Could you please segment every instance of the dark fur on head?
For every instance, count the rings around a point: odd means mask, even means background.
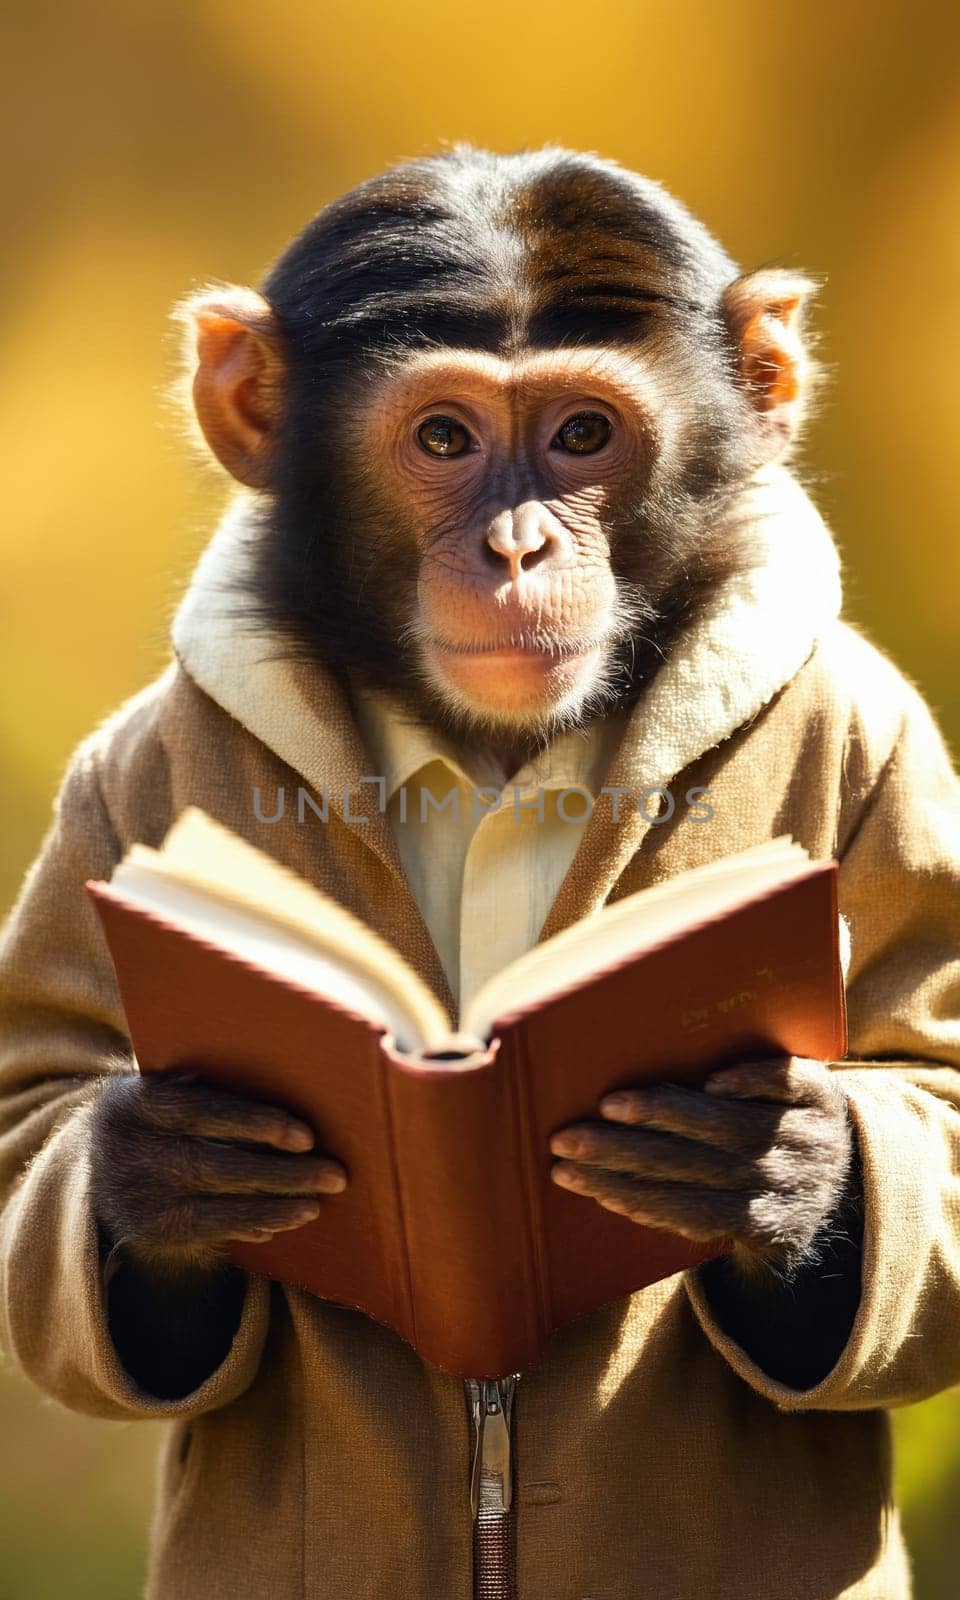
[[[676,632],[726,574],[750,562],[749,535],[726,516],[732,497],[756,466],[747,399],[736,379],[736,350],[723,314],[722,294],[738,278],[738,268],[701,223],[657,184],[605,160],[555,147],[503,156],[459,145],[447,153],[396,166],[326,207],[285,250],[262,286],[282,332],[289,382],[273,492],[264,502],[264,526],[248,591],[257,615],[293,654],[317,659],[339,674],[396,690],[420,711],[450,725],[457,721],[422,678],[413,650],[403,650],[403,621],[414,614],[417,575],[408,540],[374,474],[357,466],[349,446],[354,417],[380,372],[415,348],[462,347],[502,355],[591,344],[638,352],[655,365],[683,427],[683,468],[667,482],[649,482],[609,533],[612,565],[639,623],[621,642],[606,697],[625,701],[647,680]]]

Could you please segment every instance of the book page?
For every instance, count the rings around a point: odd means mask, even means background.
[[[499,1019],[516,1010],[531,1007],[611,966],[753,898],[764,890],[790,881],[810,867],[810,859],[803,847],[786,836],[704,866],[615,902],[532,948],[486,982],[467,1005],[461,1025],[466,1031],[487,1038]]]
[[[452,1022],[430,989],[395,949],[337,902],[193,806],[183,811],[158,850],[135,844],[113,874],[112,887],[190,932],[316,991],[388,1027],[403,1050],[443,1046]]]

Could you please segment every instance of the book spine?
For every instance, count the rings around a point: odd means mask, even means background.
[[[538,1364],[545,1341],[529,1253],[528,1197],[515,1090],[511,1080],[513,1065],[496,1042],[468,1070],[430,1068],[397,1052],[384,1040],[392,1135],[396,1154],[398,1206],[404,1231],[412,1307],[411,1339],[421,1355],[443,1369],[466,1379],[498,1379]]]
[[[389,1042],[386,1049],[382,1037],[378,1049],[378,1083],[381,1107],[381,1119],[385,1134],[385,1145],[393,1193],[392,1226],[397,1274],[401,1282],[404,1305],[404,1317],[396,1325],[409,1342],[418,1348],[412,1267],[409,1243],[409,1232],[405,1215],[404,1195],[400,1177],[398,1143],[391,1089],[392,1073]]]
[[[537,1143],[534,1098],[534,1078],[527,1043],[527,1030],[521,1022],[506,1030],[500,1046],[505,1057],[511,1060],[507,1081],[512,1093],[524,1188],[526,1232],[529,1263],[529,1281],[535,1294],[539,1341],[545,1346],[555,1325],[550,1287],[545,1224],[542,1205],[543,1170],[552,1163],[545,1143],[542,1150]]]

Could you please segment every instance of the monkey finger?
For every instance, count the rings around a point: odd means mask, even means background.
[[[268,1151],[213,1140],[191,1139],[172,1139],[166,1175],[168,1183],[185,1187],[192,1193],[302,1195],[316,1193],[335,1194],[346,1187],[346,1172],[340,1163],[328,1157],[300,1154],[274,1154]]]
[[[797,1105],[814,1104],[830,1094],[829,1070],[821,1062],[795,1057],[781,1057],[772,1060],[741,1063],[714,1073],[705,1081],[704,1090],[707,1095],[748,1099],[768,1103]]]
[[[292,1230],[316,1219],[321,1209],[321,1202],[300,1197],[296,1199],[258,1198],[252,1197],[206,1198],[196,1201],[192,1209],[191,1243],[212,1243],[243,1239],[249,1242],[264,1242],[278,1232]]]
[[[188,1133],[195,1136],[269,1144],[285,1150],[304,1151],[313,1147],[314,1135],[308,1124],[281,1108],[245,1098],[190,1078],[143,1079],[140,1111],[149,1124],[163,1131]]]
[[[600,1103],[600,1111],[606,1120],[678,1135],[726,1150],[758,1155],[769,1146],[776,1132],[781,1111],[769,1105],[727,1101],[716,1094],[707,1096],[700,1090],[672,1084],[663,1084],[634,1090],[622,1090],[606,1096]]]
[[[549,1143],[552,1153],[588,1167],[650,1179],[662,1179],[673,1182],[697,1183],[720,1188],[742,1188],[757,1184],[759,1178],[756,1163],[735,1153],[674,1135],[644,1129],[615,1127],[608,1124],[577,1124],[555,1135]]]
[[[604,1208],[646,1226],[669,1230],[700,1242],[723,1237],[733,1240],[748,1231],[750,1197],[743,1192],[718,1190],[677,1183],[656,1183],[563,1162],[554,1167],[551,1177],[559,1186],[593,1200]]]

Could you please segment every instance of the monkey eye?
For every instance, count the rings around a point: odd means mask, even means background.
[[[459,456],[467,452],[471,444],[471,435],[461,423],[448,416],[438,415],[430,417],[419,426],[416,435],[420,447],[428,454],[439,457],[448,457]]]
[[[607,418],[597,413],[583,412],[570,417],[559,430],[552,444],[552,448],[579,455],[593,454],[603,448],[612,433],[612,427]]]

